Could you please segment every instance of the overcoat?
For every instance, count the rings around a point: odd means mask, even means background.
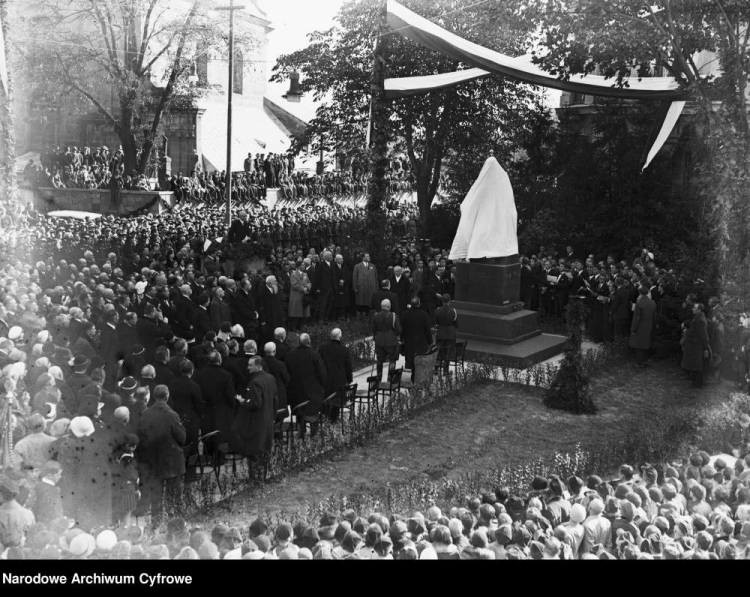
[[[699,311],[693,318],[687,330],[683,339],[683,356],[681,365],[684,370],[691,371],[702,371],[704,367],[704,351],[709,349],[709,340],[707,330],[707,322],[704,314]]]
[[[370,307],[371,296],[379,287],[377,272],[375,266],[370,263],[365,265],[362,261],[354,266],[352,281],[352,285],[355,292],[356,304],[362,306]]]
[[[265,451],[270,451],[273,445],[274,425],[275,416],[278,405],[277,386],[273,376],[263,371],[259,371],[252,374],[247,388],[242,395],[247,401],[239,405],[231,426],[229,438],[229,446],[232,451],[248,456],[253,456]]]
[[[635,349],[643,350],[647,350],[651,348],[652,335],[656,313],[656,305],[654,301],[647,296],[643,294],[636,303],[631,324],[631,334],[629,342],[629,346]]]

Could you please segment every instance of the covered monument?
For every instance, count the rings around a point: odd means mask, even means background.
[[[537,312],[526,310],[520,299],[520,266],[517,235],[517,216],[512,187],[508,176],[493,155],[486,160],[478,177],[461,205],[461,216],[457,232],[451,249],[450,258],[456,260],[456,300],[451,304],[459,313],[458,338],[467,340],[467,354],[490,354],[502,357],[514,367],[525,368],[562,352],[565,340],[562,336],[543,334],[537,325]]]

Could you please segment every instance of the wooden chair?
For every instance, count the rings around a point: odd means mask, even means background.
[[[415,354],[414,359],[414,383],[409,379],[402,379],[401,386],[406,389],[417,388],[426,388],[430,386],[434,377],[438,354],[438,349],[437,345],[432,345],[426,353]]]
[[[448,362],[449,370],[452,365],[457,375],[459,367],[463,376],[464,372],[465,353],[467,345],[467,340],[461,340],[456,342],[452,357],[449,352]]]
[[[383,399],[383,406],[385,406],[385,400],[386,396],[393,397],[394,394],[399,394],[401,387],[401,380],[403,372],[403,368],[397,368],[389,376],[389,381],[379,383],[377,393],[379,402],[381,396]]]
[[[221,431],[215,430],[198,438],[198,452],[188,455],[186,461],[186,480],[191,481],[199,481],[208,476],[214,474],[219,485],[219,467],[217,461],[216,454],[205,454],[205,440],[219,435]],[[191,443],[185,446],[186,451],[191,448]]]
[[[376,408],[379,408],[377,397],[378,389],[381,380],[376,376],[371,376],[367,378],[367,390],[357,390],[355,396],[355,402],[362,404],[362,403],[366,403],[368,408],[374,403]]]
[[[348,410],[351,423],[354,423],[355,414],[357,391],[357,384],[354,383],[342,386],[334,393],[325,399],[323,411],[327,410],[326,407],[339,409],[339,420],[341,424],[342,435],[344,432],[344,412]]]
[[[301,412],[309,405],[309,401],[306,401],[299,404],[291,410],[291,415],[289,421],[284,421],[275,425],[275,438],[279,439],[282,441],[285,439],[288,446],[290,440],[293,441],[295,434],[299,433],[303,427]]]

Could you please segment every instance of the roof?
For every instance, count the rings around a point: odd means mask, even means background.
[[[247,154],[285,153],[289,149],[290,141],[286,131],[282,130],[265,110],[238,105],[233,109],[232,128],[232,171],[241,171]],[[207,170],[223,170],[226,162],[226,151],[227,109],[224,97],[203,100],[198,105],[206,111],[200,116],[200,145],[198,149],[203,156]]]

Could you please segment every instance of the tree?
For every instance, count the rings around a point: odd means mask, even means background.
[[[164,117],[173,108],[190,108],[202,90],[190,85],[188,78],[198,56],[214,49],[225,49],[222,16],[198,0],[187,0],[177,3],[164,0],[41,0],[24,8],[18,24],[22,40],[14,45],[22,59],[20,65],[29,81],[33,81],[33,98],[53,106],[72,105],[74,109],[94,109],[119,136],[123,149],[126,172],[145,172],[161,139]],[[110,88],[117,103],[109,105]]]
[[[458,87],[421,96],[390,101],[391,155],[407,155],[413,173],[423,229],[428,235],[432,227],[430,206],[439,188],[445,165],[456,164],[455,172],[466,172],[464,156],[471,156],[475,176],[492,148],[500,161],[507,160],[535,124],[535,116],[545,112],[539,96],[529,87],[501,77],[488,77]],[[301,88],[322,102],[303,137],[295,140],[293,148],[297,152],[322,135],[343,152],[363,160],[368,156],[365,141],[370,106],[372,55],[380,28],[382,0],[362,0],[345,3],[336,18],[337,26],[310,34],[310,45],[305,49],[280,57],[275,66],[272,81],[284,81],[294,70],[302,73]],[[424,17],[436,20],[453,32],[503,52],[517,54],[522,52],[529,28],[484,28],[485,6],[461,6],[450,0],[408,0],[404,4]],[[390,30],[384,57],[387,78],[454,72],[464,65],[422,47]]]
[[[662,68],[686,90],[696,113],[693,119],[695,134],[691,150],[694,160],[690,174],[691,192],[702,199],[701,219],[714,231],[715,259],[710,268],[723,274],[724,280],[736,274],[736,267],[746,267],[750,253],[750,206],[746,198],[750,160],[750,125],[748,121],[746,92],[750,73],[750,3],[743,0],[611,0],[604,2],[597,0],[519,0],[513,4],[518,18],[539,25],[540,50],[534,60],[544,69],[563,78],[576,73],[595,73],[611,77],[614,84],[623,85],[627,76],[634,72],[639,76],[647,76]],[[720,69],[715,75],[707,75],[705,65],[698,60],[711,52]]]
[[[596,414],[597,408],[593,400],[589,378],[584,369],[582,359],[582,332],[586,308],[581,299],[573,298],[566,307],[566,318],[568,329],[568,341],[565,348],[564,356],[552,385],[545,394],[544,402],[548,407],[564,410],[578,414]]]

